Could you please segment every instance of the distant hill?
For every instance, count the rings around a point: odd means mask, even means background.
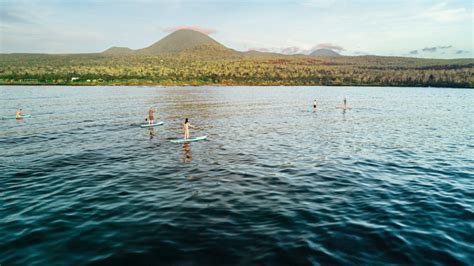
[[[126,47],[112,47],[102,52],[103,54],[110,55],[118,55],[131,54],[135,51],[131,49]]]
[[[221,52],[226,51],[232,54],[232,50],[228,48],[211,38],[207,35],[196,31],[186,29],[182,29],[174,32],[148,47],[141,49],[136,50],[137,54],[153,55],[168,54],[174,54],[184,52],[188,53],[192,53],[193,49],[199,50],[197,52],[201,54],[206,54],[206,52],[212,53],[213,51],[217,51]]]
[[[216,58],[241,56],[240,54],[234,50],[226,47],[213,39],[207,35],[197,31],[185,29],[178,30],[170,34],[148,47],[140,49],[134,50],[124,47],[112,47],[101,53],[105,55],[127,55],[131,54],[140,55],[168,55],[172,54],[176,55],[180,55],[188,57],[197,57]]]
[[[263,52],[257,51],[238,52],[221,44],[207,35],[197,31],[186,29],[181,29],[170,34],[151,45],[145,48],[135,50],[125,47],[112,47],[101,53],[105,55],[128,55],[132,54],[137,55],[175,55],[184,56],[190,58],[224,58],[247,57],[265,58],[270,57],[275,57],[286,56],[278,53]],[[309,56],[324,56],[333,57],[340,56],[338,53],[330,49],[319,49],[312,52]]]
[[[341,56],[340,54],[330,49],[319,49],[314,51],[309,55],[312,56]]]

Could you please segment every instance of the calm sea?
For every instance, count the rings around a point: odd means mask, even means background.
[[[19,121],[12,119],[0,120],[0,265],[282,265],[389,264],[474,265],[474,90],[423,88],[289,87],[4,87],[0,88],[0,117],[13,116],[17,107],[34,117]],[[195,127],[190,136],[208,135],[210,140],[188,144],[173,144],[170,140],[182,137],[182,123],[186,116]],[[157,107],[157,119],[165,124],[154,129],[141,128],[150,106]],[[352,109],[345,112],[337,108],[345,96]],[[319,108],[314,113],[311,106],[315,98]]]

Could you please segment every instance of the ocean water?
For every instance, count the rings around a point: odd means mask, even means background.
[[[474,90],[423,88],[295,87],[4,87],[0,89],[0,116],[12,116],[18,107],[34,117],[22,120],[8,119],[0,120],[0,265],[351,265],[422,264],[437,265],[474,265]],[[191,130],[191,136],[209,135],[209,140],[187,144],[173,144],[170,140],[182,137],[182,122],[187,116],[196,128]],[[150,106],[157,107],[157,119],[165,124],[154,129],[140,128]],[[345,112],[335,107],[340,105],[344,96],[352,109]],[[318,110],[313,113],[311,106],[314,99],[318,100]]]

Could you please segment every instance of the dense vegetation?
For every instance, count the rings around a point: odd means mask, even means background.
[[[195,85],[212,84],[235,85],[300,85],[405,86],[474,87],[474,59],[447,60],[368,56],[356,57],[328,57],[288,56],[258,53],[238,53],[222,56],[226,52],[215,46],[214,50],[202,49],[203,53],[199,53],[199,49],[193,49],[192,53],[183,53],[172,55],[151,55],[123,54],[117,55],[93,54],[57,55],[27,54],[0,54],[0,84],[47,84],[70,85]]]

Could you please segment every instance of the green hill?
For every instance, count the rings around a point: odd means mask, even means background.
[[[131,49],[126,47],[112,47],[102,52],[102,54],[107,55],[126,55],[131,54],[135,51]]]
[[[240,53],[228,48],[224,46],[220,46],[211,44],[202,44],[204,45],[193,46],[195,47],[188,48],[179,53],[183,57],[188,59],[192,59],[193,57],[198,58],[205,59],[203,58],[210,59],[226,59],[237,58],[241,57]]]
[[[183,52],[190,53],[194,49],[198,49],[200,54],[206,54],[206,49],[210,54],[214,50],[225,51],[227,50],[231,53],[233,50],[227,48],[223,45],[211,38],[205,34],[196,31],[184,29],[173,32],[159,41],[146,48],[136,50],[136,54],[151,55],[171,54],[175,54]]]
[[[134,50],[124,47],[112,47],[102,52],[102,55],[145,55],[149,56],[172,55],[190,58],[198,57],[201,58],[233,58],[241,56],[240,53],[226,47],[205,34],[191,30],[184,29],[173,32],[157,42],[145,48]]]

